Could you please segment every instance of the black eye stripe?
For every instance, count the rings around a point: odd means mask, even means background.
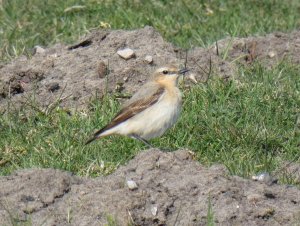
[[[168,74],[168,71],[167,70],[163,70],[163,74]]]

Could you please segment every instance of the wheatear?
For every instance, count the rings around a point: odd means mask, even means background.
[[[147,141],[152,138],[158,137],[160,136],[177,121],[181,110],[181,93],[177,86],[179,76],[188,72],[187,68],[179,70],[176,66],[171,65],[160,68],[154,72],[152,80],[143,85],[123,106],[119,113],[115,117],[112,121],[103,128],[96,132],[92,138],[85,143],[87,144],[98,138],[114,134],[125,135],[139,140],[151,147],[151,146]]]

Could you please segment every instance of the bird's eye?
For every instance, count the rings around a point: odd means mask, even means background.
[[[168,74],[168,71],[167,70],[163,70],[163,74]]]

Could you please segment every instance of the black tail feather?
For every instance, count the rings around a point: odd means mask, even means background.
[[[94,137],[88,140],[85,144],[86,145],[90,143],[96,139],[98,138],[94,136]]]
[[[101,133],[103,133],[106,129],[106,127],[105,127],[101,129],[96,132],[93,137],[88,140],[85,144],[86,145],[90,143],[100,137]]]

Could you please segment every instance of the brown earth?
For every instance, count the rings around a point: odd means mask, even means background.
[[[81,41],[72,46],[59,45],[46,49],[37,48],[35,54],[30,58],[22,56],[5,65],[0,66],[0,112],[7,110],[8,102],[12,106],[32,105],[32,98],[41,106],[46,107],[50,104],[59,101],[60,105],[71,109],[78,108],[85,108],[91,99],[96,93],[100,96],[106,92],[117,92],[120,97],[130,94],[149,78],[149,73],[159,66],[171,63],[177,63],[183,65],[185,56],[184,52],[168,43],[151,27],[146,27],[142,29],[129,31],[119,30],[108,31],[104,30],[94,31]],[[300,31],[295,31],[290,34],[276,33],[261,37],[239,38],[228,38],[218,42],[218,52],[215,44],[208,48],[195,48],[189,51],[188,58],[188,66],[198,81],[205,81],[208,75],[210,58],[213,74],[223,77],[228,78],[236,74],[236,61],[248,64],[256,60],[263,61],[265,65],[270,66],[285,58],[289,59],[294,63],[300,63]],[[135,57],[125,60],[118,55],[117,51],[127,47],[135,51]],[[153,63],[149,63],[144,60],[147,55],[153,56]]]
[[[0,225],[23,224],[30,221],[32,225],[103,225],[110,219],[116,220],[118,225],[126,225],[130,223],[134,225],[206,225],[208,218],[209,201],[214,221],[218,225],[300,225],[300,190],[293,186],[264,183],[229,175],[224,166],[214,166],[207,168],[192,160],[192,156],[188,151],[182,150],[171,153],[166,153],[155,150],[149,150],[139,154],[125,166],[121,167],[111,175],[94,179],[77,177],[67,172],[51,169],[31,169],[19,171],[10,176],[0,177]],[[150,26],[143,29],[128,31],[94,31],[81,41],[72,46],[57,45],[47,49],[36,48],[36,53],[30,58],[23,56],[5,65],[0,66],[0,112],[6,111],[8,104],[17,108],[24,105],[30,105],[34,93],[38,104],[45,107],[58,100],[61,106],[73,109],[86,108],[89,101],[97,92],[100,96],[107,91],[122,96],[132,93],[148,79],[149,75],[157,66],[169,63],[184,64],[184,52],[168,43]],[[215,44],[207,48],[194,48],[188,52],[188,66],[199,82],[207,79],[210,59],[212,67],[212,74],[228,79],[237,74],[236,61],[246,65],[258,60],[268,67],[272,67],[283,59],[287,59],[296,64],[300,63],[300,31],[295,31],[289,34],[276,33],[261,37],[225,39],[217,42],[218,52]],[[135,57],[125,61],[116,52],[126,47],[135,50]],[[138,187],[131,191],[126,184],[130,179],[136,182]],[[299,165],[292,165],[289,170],[295,174],[295,169],[300,176]],[[147,55],[153,56],[153,64],[144,60]]]
[[[300,225],[300,190],[292,186],[278,185],[274,183],[269,185],[235,176],[230,176],[223,166],[217,165],[207,168],[192,160],[193,155],[186,150],[181,150],[171,153],[167,153],[152,149],[142,152],[126,165],[121,167],[114,173],[106,177],[101,177],[93,179],[74,176],[69,173],[51,169],[31,169],[19,171],[10,176],[0,178],[0,225],[6,225],[20,223],[28,221],[35,225],[106,225],[109,219],[113,219],[117,225],[206,225],[208,218],[208,210],[210,204],[214,222],[218,225],[260,225],[264,226],[289,225]],[[127,185],[128,179],[136,182],[137,188],[131,190]]]

